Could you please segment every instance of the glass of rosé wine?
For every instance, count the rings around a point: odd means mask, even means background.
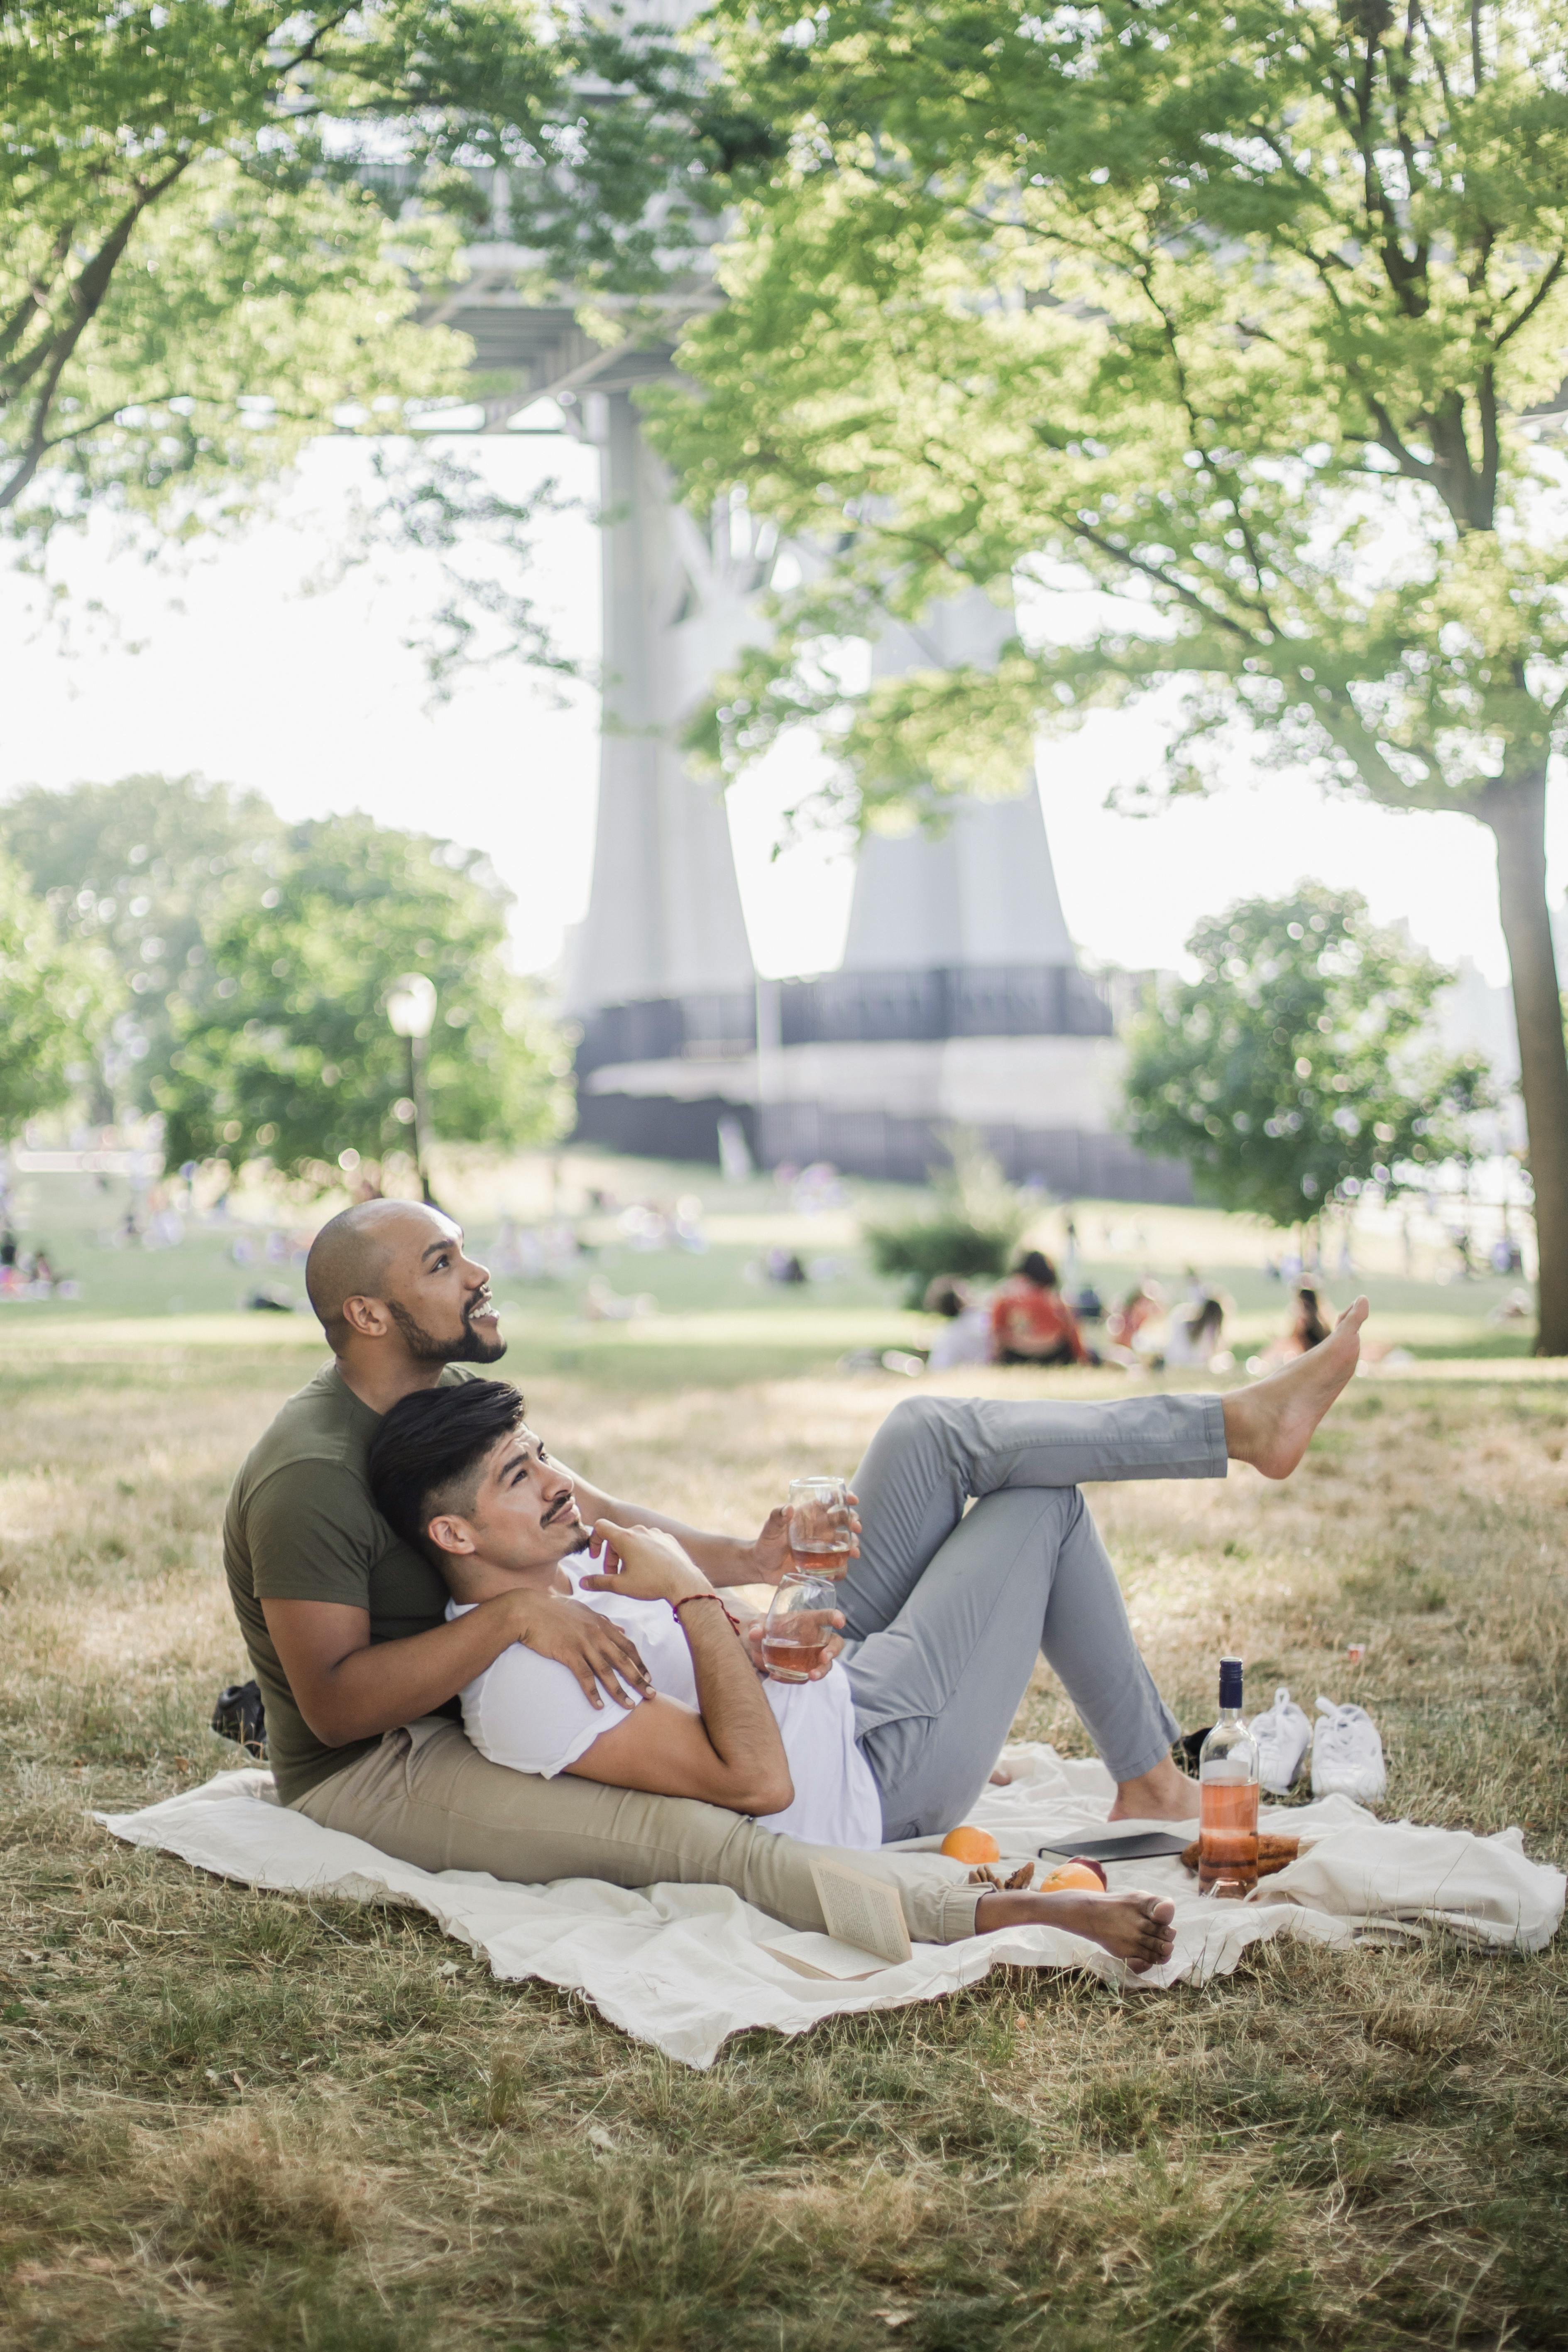
[[[832,1580],[787,1572],[773,1595],[761,1638],[762,1661],[772,1679],[786,1682],[806,1682],[823,1663],[823,1653],[838,1622],[839,1613]]]
[[[795,1574],[837,1581],[847,1571],[853,1540],[847,1484],[843,1478],[822,1475],[793,1479],[788,1490],[789,1543]]]

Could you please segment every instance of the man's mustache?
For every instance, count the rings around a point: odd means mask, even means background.
[[[549,1526],[563,1515],[575,1512],[575,1495],[574,1488],[560,1498],[543,1516],[541,1522],[541,1526]]]

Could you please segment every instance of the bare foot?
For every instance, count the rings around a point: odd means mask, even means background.
[[[1108,1818],[1110,1822],[1131,1819],[1187,1822],[1198,1819],[1201,1805],[1197,1783],[1181,1771],[1168,1756],[1139,1778],[1121,1784]]]
[[[1169,1899],[1137,1891],[1110,1893],[1068,1890],[1052,1894],[985,1894],[976,1906],[975,1926],[977,1933],[989,1933],[1013,1926],[1046,1925],[1085,1937],[1123,1959],[1137,1975],[1169,1959],[1173,1947],[1173,1903]]]
[[[1013,1776],[1010,1769],[999,1763],[989,1775],[989,1785],[1005,1787],[1012,1784]]]
[[[1318,1424],[1353,1374],[1359,1355],[1359,1333],[1368,1313],[1368,1300],[1358,1297],[1328,1339],[1279,1371],[1251,1387],[1228,1392],[1222,1401],[1228,1456],[1250,1465],[1273,1480],[1288,1477],[1299,1464]]]

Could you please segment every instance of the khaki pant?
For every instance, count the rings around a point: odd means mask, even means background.
[[[791,1927],[821,1930],[826,1925],[809,1867],[812,1854],[832,1853],[763,1829],[747,1818],[695,1801],[627,1791],[564,1775],[547,1780],[491,1764],[474,1748],[458,1723],[427,1717],[386,1734],[373,1750],[297,1801],[296,1809],[325,1828],[342,1831],[421,1869],[476,1871],[530,1885],[584,1876],[634,1888],[659,1882],[721,1885]],[[944,1876],[923,1857],[858,1852],[845,1861],[897,1884],[911,1938],[948,1944],[973,1936],[978,1891]]]

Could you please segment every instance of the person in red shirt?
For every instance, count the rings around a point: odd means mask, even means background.
[[[1082,1339],[1076,1318],[1059,1290],[1056,1268],[1041,1252],[1032,1250],[1024,1256],[1016,1271],[998,1287],[992,1307],[992,1329],[994,1359],[1004,1363],[1046,1365],[1089,1362],[1092,1360]]]

